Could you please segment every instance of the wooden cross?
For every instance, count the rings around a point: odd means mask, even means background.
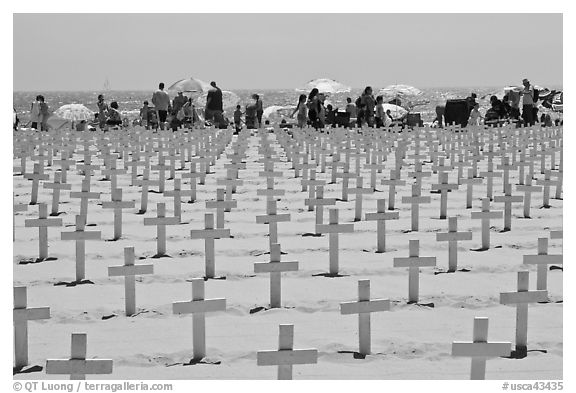
[[[494,201],[498,203],[504,203],[504,231],[511,231],[512,215],[512,203],[519,203],[523,201],[523,196],[519,195],[520,196],[512,196],[512,186],[509,182],[505,186],[505,196],[495,196]]]
[[[548,295],[546,290],[529,291],[529,271],[522,271],[518,273],[517,292],[504,292],[500,293],[500,304],[507,305],[516,305],[516,336],[515,351],[517,355],[526,355],[527,349],[528,308],[528,303],[546,302]]]
[[[324,186],[316,186],[315,199],[305,199],[305,205],[308,205],[310,207],[315,207],[315,211],[316,225],[323,224],[323,214],[324,206],[336,205],[336,198],[324,198]]]
[[[205,228],[202,230],[191,230],[191,239],[205,239],[205,262],[206,278],[215,278],[215,250],[214,243],[215,239],[225,238],[229,238],[231,237],[229,229],[214,229],[214,215],[208,212],[205,216]]]
[[[66,184],[61,181],[61,172],[54,172],[54,183],[44,183],[43,186],[46,189],[53,189],[52,195],[51,216],[58,216],[59,212],[58,211],[59,207],[60,195],[60,190],[71,190],[71,184]]]
[[[447,201],[448,191],[458,190],[458,184],[448,184],[448,173],[439,171],[438,174],[441,183],[432,185],[432,191],[439,191],[441,195],[440,212],[440,219],[446,219],[447,215]]]
[[[468,169],[468,177],[460,180],[461,185],[462,184],[466,184],[466,209],[472,208],[473,192],[473,186],[476,184],[482,184],[482,181],[483,182],[481,178],[474,178],[473,175],[473,171],[472,169]]]
[[[117,188],[117,175],[127,174],[127,170],[123,168],[116,168],[116,162],[117,158],[115,154],[108,160],[109,168],[101,171],[101,173],[110,179],[110,188],[112,192]]]
[[[381,185],[388,185],[388,191],[389,189],[388,198],[389,205],[387,210],[394,210],[395,206],[395,196],[396,192],[395,190],[396,186],[406,186],[406,180],[396,180],[396,170],[390,170],[390,180],[385,179],[381,180]]]
[[[184,173],[181,175],[183,179],[186,178],[190,178],[190,203],[194,202],[196,199],[197,182],[199,179],[199,184],[205,184],[205,179],[206,173],[196,172],[196,163],[191,163],[191,169],[190,173]]]
[[[397,257],[393,259],[393,267],[409,267],[409,299],[408,303],[418,303],[419,297],[419,277],[420,267],[432,267],[436,266],[436,257],[423,257],[419,256],[419,240],[409,240],[409,257]]]
[[[407,203],[411,204],[411,231],[419,231],[419,205],[426,203],[431,203],[431,196],[421,196],[421,183],[418,182],[412,185],[412,195],[402,197],[402,203]]]
[[[108,277],[124,276],[125,292],[125,310],[126,316],[133,316],[136,312],[136,302],[135,275],[153,274],[153,264],[143,265],[135,265],[135,256],[134,247],[124,247],[124,265],[114,266],[108,266]]]
[[[144,218],[144,225],[147,226],[153,225],[157,227],[157,252],[156,256],[162,256],[166,255],[166,225],[177,225],[181,223],[178,217],[166,217],[166,210],[165,203],[157,203],[157,218]]]
[[[88,199],[100,199],[100,192],[90,192],[90,179],[83,179],[82,184],[81,191],[77,192],[70,192],[70,198],[80,199],[80,215],[84,217],[87,223],[88,221],[87,217],[88,211]]]
[[[359,353],[365,355],[371,354],[371,312],[390,311],[390,299],[370,299],[370,280],[358,280],[358,302],[346,302],[340,303],[340,311],[342,315],[358,314],[359,328]]]
[[[471,212],[471,219],[478,219],[482,220],[481,222],[482,240],[482,246],[481,250],[486,250],[490,248],[490,220],[495,219],[502,218],[503,214],[502,211],[490,211],[490,198],[482,198],[482,212]]]
[[[524,191],[524,208],[523,210],[524,218],[530,218],[531,202],[531,194],[533,193],[542,191],[542,186],[532,186],[532,175],[526,175],[525,185],[517,185],[516,188],[519,191]]]
[[[205,314],[211,312],[222,311],[226,310],[226,298],[205,299],[205,281],[201,278],[195,278],[191,280],[192,282],[192,301],[173,302],[173,314],[192,314],[193,322],[193,360],[199,361],[206,356],[206,333]]]
[[[277,204],[276,200],[267,200],[267,214],[265,215],[256,216],[256,222],[260,224],[269,224],[269,239],[270,251],[273,244],[278,243],[278,228],[277,226],[278,222],[285,222],[290,221],[290,214],[277,214]]]
[[[75,260],[76,264],[76,282],[79,282],[85,279],[85,241],[90,240],[101,240],[101,231],[85,231],[86,219],[83,215],[77,215],[75,218],[75,223],[76,227],[74,232],[61,232],[61,240],[74,240],[76,243],[76,256]]]
[[[102,208],[109,209],[114,209],[114,236],[113,240],[117,240],[121,238],[122,234],[122,209],[135,207],[135,201],[122,201],[122,189],[117,188],[112,191],[111,202],[102,202]]]
[[[29,205],[33,205],[37,204],[39,185],[40,180],[48,180],[49,176],[43,173],[43,166],[40,164],[34,164],[33,173],[24,173],[24,178],[32,181],[31,200]]]
[[[281,249],[280,244],[270,244],[270,262],[264,263],[254,263],[254,269],[255,273],[270,273],[270,308],[281,308],[281,272],[298,271],[299,266],[297,261],[281,262]]]
[[[109,359],[86,359],[87,347],[87,335],[84,333],[72,333],[71,340],[71,354],[70,359],[48,359],[46,362],[46,374],[70,375],[70,380],[85,380],[87,374],[112,374],[113,368],[113,360]]]
[[[545,178],[542,180],[539,179],[535,181],[537,185],[543,186],[543,203],[542,207],[547,208],[551,207],[550,206],[549,202],[550,198],[550,187],[557,184],[559,182],[556,180],[551,180],[551,171],[546,169],[545,174]]]
[[[165,174],[168,169],[170,168],[169,166],[165,164],[165,157],[162,155],[160,155],[158,160],[158,164],[154,165],[151,166],[150,169],[159,171],[158,183],[159,191],[160,193],[164,193],[165,183],[166,178]]]
[[[277,351],[273,350],[257,351],[257,366],[278,366],[278,380],[292,380],[293,365],[302,364],[317,364],[318,352],[316,349],[301,349],[297,350],[293,349],[294,331],[294,325],[288,324],[281,324],[279,327],[279,346]]]
[[[341,200],[344,201],[348,201],[349,181],[350,178],[354,178],[357,177],[355,173],[350,173],[349,168],[349,162],[344,165],[343,171],[342,173],[338,173],[336,177],[340,177],[343,179],[342,184],[342,195]]]
[[[486,178],[487,186],[487,194],[486,194],[490,201],[492,201],[493,195],[493,179],[497,177],[502,177],[502,172],[497,172],[493,171],[493,162],[494,161],[490,160],[488,162],[488,166],[487,171],[482,172],[478,173],[483,177]]]
[[[363,178],[363,176],[356,177],[356,188],[349,188],[349,192],[355,195],[355,214],[354,221],[361,221],[362,217],[362,206],[363,194],[373,194],[373,188],[363,188]]]
[[[187,195],[192,197],[192,190],[185,191],[181,189],[181,179],[176,178],[174,181],[174,190],[170,191],[165,191],[163,196],[173,197],[174,216],[178,218],[179,222],[182,222],[182,214],[181,209],[182,197]]]
[[[509,183],[510,171],[510,170],[514,170],[518,169],[518,164],[514,163],[510,164],[509,162],[509,158],[507,157],[503,157],[502,160],[502,164],[497,166],[497,169],[502,169],[503,171],[503,192],[506,192],[506,188]]]
[[[63,150],[61,154],[61,159],[58,159],[54,160],[54,163],[60,165],[61,169],[61,182],[63,183],[67,183],[67,173],[71,166],[75,165],[76,161],[68,158],[68,152],[64,150]]]
[[[385,199],[377,199],[377,213],[366,213],[365,218],[366,221],[377,221],[377,253],[382,253],[386,252],[386,220],[399,220],[399,212],[394,212],[386,213],[386,203]]]
[[[27,288],[24,286],[17,286],[13,288],[14,304],[13,312],[14,334],[14,344],[15,362],[14,367],[19,368],[28,365],[28,321],[33,320],[50,319],[50,307],[45,307],[29,308],[27,304]]]
[[[139,214],[143,214],[147,211],[148,199],[149,186],[154,185],[158,185],[158,181],[151,180],[149,179],[150,171],[147,167],[144,171],[142,179],[134,181],[135,185],[141,186],[141,204]]]
[[[538,255],[523,255],[523,264],[530,265],[537,265],[537,290],[547,290],[547,273],[549,264],[563,264],[563,255],[559,254],[558,255],[548,254],[548,238],[538,238]]]
[[[312,169],[309,174],[309,179],[307,180],[301,180],[302,186],[306,185],[306,187],[308,190],[308,199],[310,200],[314,199],[315,195],[316,188],[319,186],[324,186],[326,182],[323,180],[317,180],[316,177],[316,170]],[[312,211],[314,210],[314,206],[312,205],[308,205],[308,211]]]
[[[464,342],[456,341],[452,343],[452,356],[461,356],[472,357],[470,380],[485,380],[486,362],[488,358],[506,356],[510,356],[511,352],[511,342],[487,342],[488,330],[488,318],[475,317],[473,329],[473,342]]]
[[[216,229],[224,229],[224,213],[226,209],[233,208],[237,208],[237,201],[225,201],[225,189],[216,189],[216,201],[206,201],[206,209],[216,209]]]
[[[316,224],[316,233],[329,233],[329,275],[338,275],[339,269],[339,233],[352,233],[354,230],[354,224],[338,224],[338,209],[329,209],[329,224]]]
[[[436,241],[448,241],[448,272],[455,272],[457,269],[458,251],[457,249],[458,241],[472,240],[473,235],[471,231],[461,232],[457,232],[457,217],[449,217],[448,222],[449,225],[448,232],[444,233],[436,233]]]
[[[62,218],[47,218],[47,206],[43,203],[38,204],[39,214],[39,219],[25,219],[25,227],[38,227],[39,231],[39,261],[46,259],[48,256],[48,227],[57,227],[62,226]]]

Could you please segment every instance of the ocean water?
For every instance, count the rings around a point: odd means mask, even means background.
[[[77,103],[82,104],[93,111],[97,110],[96,102],[98,94],[104,94],[106,103],[118,101],[120,111],[129,118],[136,118],[144,100],[150,101],[153,91],[78,91],[40,92],[13,92],[13,105],[21,120],[25,122],[29,115],[30,104],[38,94],[43,94],[52,112],[64,104]],[[445,103],[447,99],[460,98],[466,98],[472,91],[481,97],[501,91],[501,87],[468,87],[464,88],[440,88],[420,89],[431,103],[413,108],[412,112],[419,112],[424,121],[432,121],[435,117],[435,109],[436,105]],[[238,95],[242,106],[247,103],[253,93],[257,93],[262,97],[264,108],[273,105],[285,106],[290,105],[296,105],[300,93],[292,89],[284,90],[230,90]],[[351,97],[353,101],[361,94],[362,89],[352,89],[351,93],[335,94],[328,97],[327,102],[331,103],[335,108],[344,108],[347,97]],[[480,100],[481,106],[487,108],[487,100]],[[233,110],[228,110],[226,115],[231,116]],[[374,93],[377,95],[377,88]]]

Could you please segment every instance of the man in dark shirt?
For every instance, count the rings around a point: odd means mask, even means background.
[[[218,126],[220,125],[223,119],[223,110],[222,93],[221,88],[217,87],[216,82],[213,81],[209,84],[213,87],[208,91],[205,112],[205,119],[209,121],[213,121]]]

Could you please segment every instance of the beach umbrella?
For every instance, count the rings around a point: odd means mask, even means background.
[[[385,113],[389,110],[390,110],[392,118],[395,120],[401,119],[402,118],[408,114],[408,110],[400,106],[392,104],[386,103],[382,105]]]
[[[167,90],[167,92],[175,94],[179,91],[186,92],[198,92],[200,93],[208,91],[210,89],[210,85],[202,80],[191,77],[186,79],[182,79],[172,84]]]
[[[320,79],[315,79],[308,82],[302,87],[296,89],[296,91],[307,92],[311,91],[313,88],[317,88],[320,93],[336,94],[339,93],[346,93],[351,91],[351,87],[350,87],[332,79],[324,78],[318,78]]]
[[[276,115],[281,116],[289,116],[293,111],[295,107],[296,106],[283,106],[274,105],[264,108],[263,114],[263,118],[268,119]]]
[[[391,100],[396,98],[400,99],[403,105],[408,107],[412,107],[420,105],[425,105],[431,102],[425,97],[423,92],[417,88],[409,85],[399,84],[394,85],[390,85],[383,88],[379,91],[377,95],[382,95],[385,101]]]
[[[83,105],[81,104],[69,104],[61,106],[53,114],[63,119],[74,121],[83,120],[90,120],[94,118],[94,113]]]
[[[222,93],[223,109],[235,108],[240,101],[240,97],[233,92],[223,90]],[[197,106],[204,107],[206,106],[208,92],[204,92],[198,97],[197,97],[195,101]]]

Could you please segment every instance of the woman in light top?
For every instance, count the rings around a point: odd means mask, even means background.
[[[480,120],[482,117],[481,113],[479,111],[479,105],[480,104],[476,103],[470,113],[469,122],[468,120],[468,125],[475,126],[479,126],[480,124]]]
[[[307,111],[306,100],[307,98],[305,94],[301,94],[299,97],[298,103],[296,107],[292,113],[290,117],[292,118],[296,112],[297,113],[297,117],[298,127],[303,129],[306,124],[307,116]]]

